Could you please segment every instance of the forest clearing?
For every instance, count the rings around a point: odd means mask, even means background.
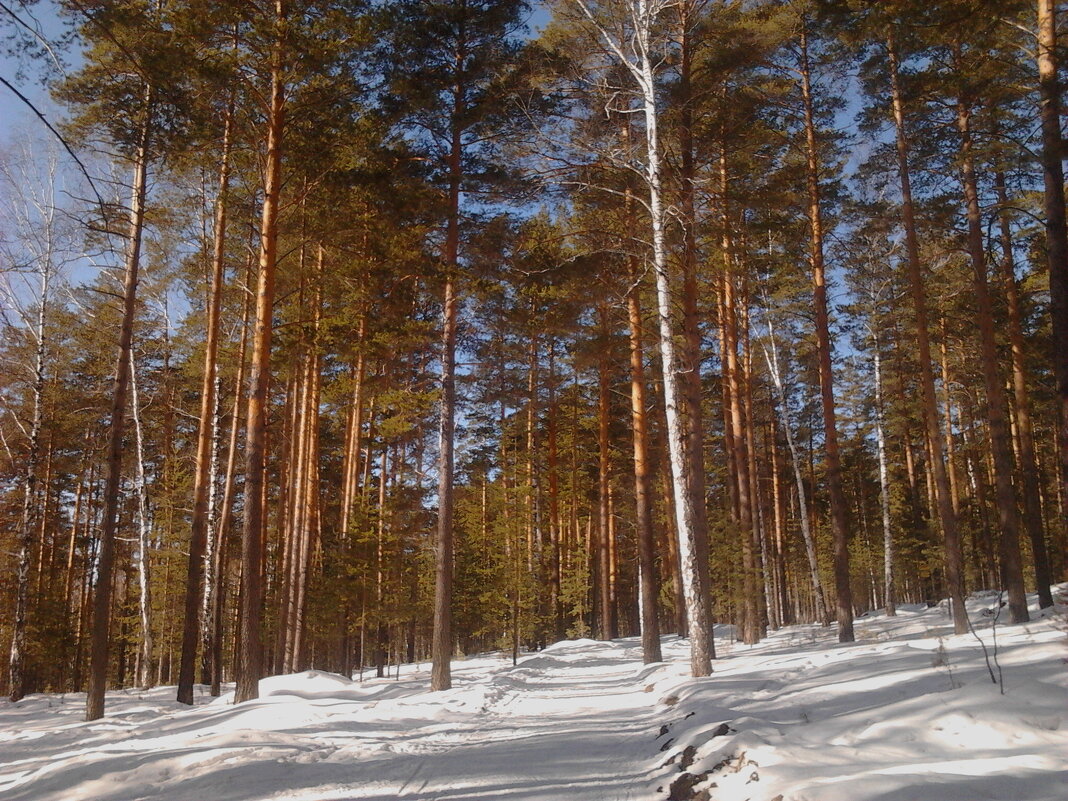
[[[1026,625],[991,629],[996,592],[968,600],[976,634],[954,635],[946,608],[903,607],[895,619],[878,612],[857,619],[858,643],[839,646],[831,628],[790,625],[752,647],[733,640],[728,626],[717,627],[721,654],[708,678],[691,679],[687,664],[688,644],[672,636],[664,639],[665,662],[642,665],[640,640],[571,640],[520,657],[516,667],[505,653],[467,658],[453,664],[454,687],[443,693],[427,692],[427,665],[404,666],[398,678],[348,678],[312,670],[262,680],[259,701],[234,706],[230,689],[217,699],[201,693],[192,709],[173,701],[173,687],[110,692],[104,722],[81,722],[84,695],[42,695],[0,705],[0,796],[9,801],[353,801],[357,799],[447,801],[657,801],[700,798],[733,801],[1062,801],[1068,788],[1068,684],[1065,604],[1038,616]],[[987,648],[1002,686],[992,683],[978,637]]]

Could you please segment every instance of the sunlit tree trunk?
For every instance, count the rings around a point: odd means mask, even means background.
[[[29,433],[29,442],[24,477],[22,512],[18,531],[16,565],[16,600],[12,626],[12,638],[9,659],[9,697],[12,702],[20,701],[26,694],[26,680],[25,669],[30,573],[30,559],[33,538],[37,523],[37,471],[40,458],[40,441],[43,422],[43,395],[45,383],[46,327],[50,297],[50,286],[52,269],[51,226],[47,224],[45,233],[48,243],[40,265],[40,293],[35,332],[36,344],[34,358],[32,391],[33,397],[33,410]],[[81,496],[79,483],[78,501]]]
[[[885,436],[881,345],[877,330],[872,329],[871,333],[873,342],[873,374],[875,398],[875,408],[876,438],[880,494],[880,506],[883,534],[884,559],[883,564],[884,592],[883,601],[887,616],[896,616],[895,595],[895,547],[891,523],[890,494],[886,452]]]
[[[646,664],[662,661],[659,624],[657,612],[658,587],[655,558],[655,539],[652,516],[652,502],[648,458],[648,426],[646,410],[646,393],[643,357],[643,330],[640,301],[641,284],[636,257],[628,257],[630,289],[627,294],[629,333],[632,432],[633,436],[633,468],[635,485],[636,523],[638,542],[641,630],[643,660]]]
[[[1018,290],[1016,285],[1013,243],[1007,209],[1008,203],[1004,174],[1000,171],[994,176],[997,198],[1001,211],[999,216],[1002,253],[1001,266],[1007,304],[1007,318],[1011,357],[1012,387],[1019,454],[1019,463],[1023,504],[1023,523],[1031,544],[1036,585],[1040,608],[1052,607],[1051,576],[1043,523],[1039,479],[1025,363],[1025,350]]]
[[[151,602],[150,585],[150,554],[151,532],[146,483],[144,441],[138,385],[136,362],[131,348],[130,380],[131,408],[135,431],[137,518],[138,527],[137,566],[141,631],[141,640],[138,658],[138,684],[144,688],[151,686],[151,665],[153,649],[152,627],[150,617]]]
[[[204,365],[201,380],[201,399],[194,478],[190,547],[187,571],[181,660],[177,693],[178,702],[192,705],[197,647],[201,639],[201,611],[204,605],[203,590],[208,533],[209,502],[216,394],[216,381],[222,290],[224,279],[228,192],[229,188],[232,104],[226,108],[215,208],[211,277],[207,314]]]
[[[660,117],[657,102],[657,71],[661,64],[654,33],[659,16],[668,6],[667,0],[638,0],[622,12],[633,29],[624,40],[618,40],[601,24],[584,0],[574,0],[605,44],[629,73],[638,87],[645,126],[646,161],[644,175],[648,191],[647,207],[650,215],[653,266],[656,284],[658,326],[669,459],[680,554],[682,579],[689,625],[692,675],[699,677],[710,674],[714,648],[712,640],[710,602],[707,586],[701,579],[702,559],[689,464],[686,451],[687,433],[681,412],[684,401],[675,339],[676,333],[675,310],[677,295],[668,265],[662,178],[662,157],[658,126]]]
[[[118,356],[113,384],[110,414],[107,474],[103,500],[104,504],[97,563],[95,589],[93,594],[89,684],[86,705],[86,721],[92,721],[103,717],[108,668],[111,602],[113,589],[114,545],[118,523],[125,417],[129,383],[133,328],[136,315],[136,296],[138,283],[147,186],[148,154],[153,98],[152,88],[145,86],[142,102],[139,139],[134,159],[134,172],[125,268],[122,321],[119,336]]]
[[[932,447],[931,469],[933,473],[937,514],[943,534],[947,580],[956,634],[967,632],[967,616],[964,608],[963,559],[956,512],[954,508],[939,424],[928,324],[926,292],[920,260],[909,164],[909,144],[905,128],[904,111],[898,75],[898,59],[895,41],[888,41],[888,53],[899,178],[902,197],[902,221],[905,233],[910,295],[915,316],[915,330],[926,436]]]
[[[609,397],[611,391],[608,370],[608,312],[606,302],[602,301],[598,307],[599,335],[597,416],[598,424],[598,528],[596,548],[597,583],[599,630],[602,639],[612,639],[619,635],[614,628],[610,586],[611,514],[609,503],[610,486]]]
[[[1062,513],[1062,524],[1068,537],[1068,224],[1066,226],[1062,135],[1060,122],[1061,90],[1058,77],[1056,17],[1057,5],[1055,0],[1037,0],[1038,39],[1037,44],[1040,101],[1039,108],[1042,132],[1041,162],[1043,171],[1046,250],[1051,295],[1052,347],[1060,417],[1059,445]]]
[[[1004,585],[1008,592],[1008,603],[1012,622],[1026,622],[1029,618],[1024,590],[1019,540],[1019,520],[1012,477],[1013,465],[1008,419],[1007,399],[998,364],[992,302],[989,292],[982,220],[973,160],[969,109],[964,99],[957,99],[957,125],[961,137],[960,146],[961,174],[968,227],[967,244],[973,275],[972,286],[977,309],[982,371],[987,398],[987,418],[993,467],[997,511],[1001,530],[1000,553]]]
[[[854,642],[852,598],[850,582],[848,540],[849,536],[848,508],[842,484],[834,394],[829,313],[824,262],[824,238],[819,180],[819,157],[817,147],[809,64],[807,32],[801,29],[801,70],[807,157],[807,183],[811,237],[810,258],[813,278],[816,334],[823,423],[827,486],[830,500],[830,513],[834,550],[834,571],[837,602],[838,636],[840,642]]]
[[[435,553],[436,560],[431,689],[437,691],[451,688],[452,627],[453,539],[453,494],[455,410],[456,401],[455,382],[455,357],[458,302],[455,272],[458,260],[460,169],[460,137],[458,129],[454,135],[450,182],[450,204],[445,257],[449,272],[444,289],[442,327],[442,362],[439,428],[439,465],[438,514]]]
[[[262,673],[262,596],[263,542],[265,530],[264,487],[267,438],[267,410],[270,381],[270,364],[281,172],[282,138],[285,120],[284,43],[287,9],[284,0],[275,0],[274,8],[276,35],[271,57],[271,77],[264,170],[264,195],[260,229],[260,250],[248,402],[245,469],[245,516],[242,537],[242,572],[240,620],[238,639],[235,703],[258,698],[258,683]]]
[[[824,623],[830,623],[829,610],[819,571],[818,559],[810,519],[808,505],[800,459],[790,420],[787,395],[779,364],[774,325],[769,315],[767,321],[769,338],[768,347],[764,351],[771,378],[776,389],[779,411],[779,415],[787,442],[798,501],[798,518],[804,544],[817,617]]]

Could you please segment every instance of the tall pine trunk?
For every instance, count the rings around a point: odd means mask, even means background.
[[[182,647],[177,696],[178,702],[192,705],[197,647],[201,639],[201,616],[205,554],[207,547],[211,467],[213,455],[213,424],[216,405],[216,377],[223,279],[230,163],[232,105],[228,105],[225,116],[215,211],[211,282],[207,314],[205,352],[201,388],[201,399],[194,478],[192,521],[186,580]]]
[[[262,673],[263,543],[265,530],[264,509],[264,487],[267,438],[267,410],[270,381],[270,365],[274,292],[277,255],[277,236],[281,179],[282,138],[285,120],[284,41],[287,10],[284,0],[274,0],[276,36],[271,55],[271,77],[264,170],[264,196],[260,229],[260,249],[247,416],[244,511],[245,515],[242,537],[240,622],[238,635],[235,703],[258,698],[258,683]]]
[[[815,321],[824,440],[826,475],[830,504],[831,527],[834,545],[834,571],[837,601],[838,637],[840,642],[854,642],[852,599],[850,583],[848,542],[849,538],[848,508],[842,482],[834,396],[829,311],[825,276],[823,231],[819,179],[819,158],[816,139],[807,32],[802,28],[800,43],[801,53],[801,70],[807,157],[807,183],[811,237],[810,257],[814,290]]]
[[[600,339],[598,349],[598,385],[597,408],[598,432],[598,530],[596,546],[597,556],[596,561],[599,631],[602,639],[610,640],[618,636],[613,621],[613,607],[611,595],[610,567],[611,535],[610,483],[609,398],[611,390],[610,386],[608,360],[608,313],[606,300],[598,304],[598,314]]]
[[[1068,226],[1065,215],[1062,133],[1060,123],[1061,91],[1058,76],[1056,18],[1057,5],[1054,0],[1037,0],[1038,41],[1037,48],[1042,136],[1041,162],[1043,171],[1046,251],[1051,297],[1052,349],[1057,390],[1056,395],[1060,413],[1059,448],[1062,513],[1062,525],[1068,533]]]
[[[432,640],[432,665],[431,690],[448,690],[451,686],[452,626],[453,547],[454,455],[456,392],[455,387],[455,361],[458,302],[456,284],[459,261],[459,218],[462,170],[462,142],[458,116],[463,106],[463,92],[457,87],[454,100],[454,121],[449,158],[448,214],[444,258],[446,274],[442,308],[441,359],[441,390],[439,424],[438,510],[435,549],[435,586]]]
[[[633,432],[633,459],[638,547],[641,635],[643,660],[646,664],[662,661],[659,624],[657,613],[658,586],[655,559],[655,540],[652,515],[652,493],[650,483],[648,458],[649,445],[643,353],[643,330],[640,301],[641,283],[635,256],[628,257],[630,287],[627,296],[629,336],[632,434]]]
[[[915,319],[915,332],[920,372],[923,416],[927,440],[931,445],[931,468],[934,480],[937,515],[943,534],[946,574],[955,633],[966,633],[968,624],[964,605],[963,560],[957,517],[953,502],[939,422],[930,344],[925,284],[920,259],[909,163],[909,144],[905,128],[904,107],[899,82],[898,54],[893,38],[888,41],[888,55],[899,179],[902,198],[902,221],[905,235],[909,285]]]
[[[86,705],[86,720],[90,722],[103,716],[109,657],[111,599],[113,591],[114,545],[118,525],[125,416],[130,374],[130,362],[144,222],[153,92],[147,85],[143,93],[139,139],[135,155],[128,239],[125,266],[122,318],[110,413],[107,471],[96,575],[96,586],[93,594],[89,684]]]
[[[1019,522],[1015,490],[1012,479],[1013,461],[1009,427],[1007,399],[998,364],[993,306],[988,284],[982,222],[974,164],[969,108],[965,100],[960,97],[957,102],[957,124],[960,135],[960,166],[967,221],[967,247],[972,269],[972,286],[977,308],[982,374],[987,397],[987,411],[997,510],[1001,534],[999,541],[1003,584],[1008,593],[1008,602],[1012,623],[1024,622],[1029,619],[1023,581],[1019,539]]]
[[[711,603],[710,552],[705,494],[704,417],[702,403],[702,342],[698,301],[697,262],[696,162],[695,158],[693,92],[692,79],[695,44],[693,34],[696,27],[698,0],[683,0],[679,5],[679,76],[677,99],[679,113],[680,181],[681,189],[678,213],[683,227],[680,257],[682,321],[682,386],[686,432],[686,454],[694,515],[694,536],[702,593]],[[710,654],[715,657],[714,641],[709,639]]]
[[[1036,586],[1040,609],[1052,607],[1051,576],[1043,522],[1038,467],[1031,416],[1019,295],[1015,275],[1015,268],[1004,173],[998,171],[995,176],[995,185],[1000,212],[999,217],[1002,254],[1001,264],[1007,309],[1012,375],[1011,379],[1019,454],[1019,464],[1023,502],[1023,525],[1031,543]]]

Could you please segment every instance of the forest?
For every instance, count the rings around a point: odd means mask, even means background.
[[[431,689],[449,689],[453,656],[501,650],[517,655],[566,639],[640,636],[644,661],[661,662],[661,634],[687,635],[693,677],[715,671],[714,624],[730,623],[740,643],[754,644],[788,624],[818,622],[852,643],[857,614],[947,598],[956,634],[967,632],[966,596],[996,590],[1012,625],[1028,621],[1027,592],[1052,607],[1051,584],[1068,578],[1068,234],[1065,217],[1058,3],[1047,0],[339,0],[14,0],[0,5],[3,91],[27,108],[24,128],[0,128],[0,645],[0,687],[13,702],[32,692],[87,692],[86,720],[104,715],[105,689],[176,684],[178,702],[235,681],[237,702],[257,698],[260,678],[314,668],[350,675],[431,659]],[[55,116],[34,104],[29,85],[46,85]]]

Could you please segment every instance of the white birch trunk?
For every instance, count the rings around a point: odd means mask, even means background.
[[[675,326],[672,313],[675,303],[667,257],[662,200],[661,158],[658,131],[659,118],[656,97],[656,69],[653,60],[654,29],[660,13],[670,4],[665,0],[635,0],[627,5],[620,29],[632,28],[618,40],[596,17],[592,8],[583,0],[573,0],[623,67],[627,69],[638,87],[645,122],[646,156],[645,177],[649,192],[648,207],[651,219],[653,260],[656,285],[658,326],[672,485],[679,540],[682,580],[690,628],[691,670],[694,677],[711,674],[712,637],[709,599],[701,584],[696,543],[695,511],[685,450],[686,431],[679,413],[681,395],[675,349]]]
[[[213,380],[214,386],[214,406],[212,418],[211,445],[208,479],[208,500],[201,612],[202,677],[210,681],[211,665],[211,648],[213,636],[213,628],[211,624],[216,580],[215,576],[216,552],[219,546],[218,535],[218,510],[217,505],[222,406],[221,391],[221,379],[215,363]]]
[[[830,620],[824,592],[819,574],[818,562],[814,540],[809,522],[808,509],[801,465],[789,418],[786,393],[779,365],[773,323],[768,319],[768,327],[770,352],[768,346],[763,346],[763,351],[778,397],[779,414],[786,437],[791,459],[791,464],[799,503],[799,520],[810,572],[810,577],[818,614],[824,624]]]
[[[896,616],[894,599],[894,547],[891,524],[889,493],[889,485],[885,443],[884,416],[881,383],[882,379],[880,345],[877,333],[873,329],[872,336],[874,345],[873,354],[874,387],[875,393],[876,437],[880,487],[880,501],[884,543],[884,602],[887,616]]]
[[[130,363],[130,382],[132,413],[135,431],[137,462],[136,480],[138,535],[137,567],[140,601],[140,618],[142,630],[142,638],[138,658],[138,683],[145,688],[151,686],[150,669],[153,648],[150,615],[149,562],[149,552],[151,536],[151,527],[149,519],[144,462],[143,432],[141,421],[136,364],[132,348],[129,355]]]

